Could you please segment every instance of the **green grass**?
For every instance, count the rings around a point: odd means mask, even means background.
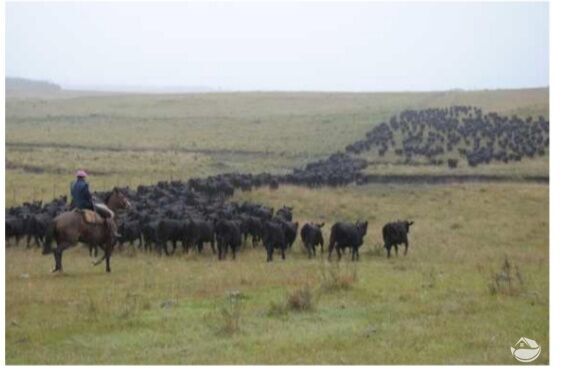
[[[54,262],[37,251],[8,247],[6,255],[6,360],[8,364],[143,364],[193,364],[398,364],[415,363],[448,364],[516,364],[508,348],[522,336],[533,338],[544,347],[537,364],[549,363],[548,220],[548,186],[526,184],[406,187],[374,186],[314,190],[284,186],[277,191],[261,190],[236,195],[236,200],[254,199],[274,206],[292,204],[300,221],[326,219],[326,237],[332,220],[366,218],[371,222],[359,263],[340,261],[341,274],[356,272],[357,279],[344,289],[322,291],[323,271],[332,271],[325,259],[308,260],[297,242],[287,260],[267,264],[262,250],[247,248],[234,261],[218,262],[209,252],[164,258],[128,250],[116,254],[112,261],[113,272],[106,275],[101,267],[92,267],[83,246],[64,254],[64,275],[53,276],[49,271]],[[387,260],[379,245],[380,226],[387,221],[402,217],[414,219],[409,255]],[[524,276],[524,291],[515,295],[491,294],[488,287],[493,275],[499,272],[506,255]],[[283,304],[291,293],[307,285],[315,295],[312,309],[303,312],[287,311],[275,314],[275,304]],[[229,292],[240,292],[240,314],[237,331],[229,333],[225,326]]]

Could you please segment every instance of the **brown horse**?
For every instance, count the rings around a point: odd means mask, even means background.
[[[102,248],[105,253],[103,257],[93,264],[98,266],[105,258],[106,262],[106,271],[110,273],[110,259],[113,248],[116,241],[116,233],[117,229],[114,219],[114,214],[117,210],[130,208],[130,204],[127,198],[116,188],[104,199],[106,207],[113,212],[107,215],[103,222],[97,223],[87,223],[82,213],[77,211],[71,211],[65,212],[57,216],[52,222],[48,228],[44,244],[43,255],[54,253],[55,265],[53,272],[60,272],[63,270],[62,265],[62,255],[63,251],[75,245],[79,242],[85,243],[91,246],[98,246]],[[56,242],[56,247],[54,250],[50,247],[54,239]]]

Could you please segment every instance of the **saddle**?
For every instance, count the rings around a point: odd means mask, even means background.
[[[96,212],[91,210],[83,209],[77,209],[74,211],[81,213],[83,217],[84,222],[88,224],[104,224],[106,220],[102,217]]]
[[[90,210],[86,209],[75,209],[83,215],[83,220],[88,224],[105,224],[106,219],[112,219],[114,216],[113,212],[107,207],[104,205],[99,204],[95,204],[95,211]]]

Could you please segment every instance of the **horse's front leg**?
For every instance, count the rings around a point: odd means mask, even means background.
[[[72,246],[74,244],[66,242],[61,243],[63,244],[58,244],[54,252],[55,268],[51,271],[54,273],[63,271],[62,262],[62,255],[64,250]]]

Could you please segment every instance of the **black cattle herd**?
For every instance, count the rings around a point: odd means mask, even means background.
[[[148,186],[139,186],[136,191],[126,188],[119,188],[129,199],[131,208],[117,215],[119,237],[117,243],[120,249],[126,244],[148,251],[155,251],[160,254],[171,255],[178,250],[188,253],[192,248],[202,254],[205,244],[222,261],[230,251],[234,260],[237,252],[249,245],[253,247],[261,245],[266,249],[267,261],[272,261],[275,250],[285,259],[286,252],[290,251],[299,234],[309,258],[315,257],[317,248],[324,250],[323,223],[307,223],[299,230],[299,222],[293,220],[293,207],[284,206],[278,210],[253,202],[228,202],[229,197],[223,189],[203,192],[192,186],[193,180],[186,183],[175,181]],[[13,239],[17,243],[25,237],[27,247],[42,246],[45,234],[52,219],[68,209],[67,198],[64,196],[47,204],[39,202],[28,203],[7,209],[6,226],[6,241]],[[354,224],[341,222],[334,224],[331,229],[328,250],[328,258],[335,249],[339,260],[346,248],[350,249],[353,261],[359,258],[358,250],[363,243],[368,223],[358,221]],[[407,245],[407,222],[388,223],[396,228],[389,236],[390,245],[403,243]],[[97,198],[104,198],[107,193],[94,193]],[[403,225],[406,232],[402,235]]]
[[[515,115],[508,117],[493,113],[485,113],[479,108],[468,106],[455,106],[441,109],[409,110],[401,112],[399,117],[395,116],[388,121],[378,125],[366,134],[365,138],[346,147],[346,153],[359,154],[377,147],[379,156],[384,157],[390,149],[406,163],[411,163],[422,159],[433,165],[442,165],[447,162],[443,159],[448,156],[447,163],[450,168],[456,168],[458,164],[457,155],[465,158],[469,166],[473,167],[497,161],[506,163],[545,155],[549,147],[549,122],[542,115],[536,119],[530,117],[523,119]]]
[[[286,175],[230,173],[181,181],[160,182],[154,185],[119,188],[128,198],[132,206],[129,210],[118,215],[119,246],[136,243],[139,248],[171,255],[178,247],[187,252],[194,248],[201,254],[205,244],[222,260],[230,251],[233,257],[249,243],[253,246],[263,245],[267,253],[267,260],[271,261],[276,250],[283,258],[296,240],[300,223],[293,221],[293,209],[285,206],[277,211],[264,205],[250,202],[238,203],[229,201],[236,190],[247,191],[264,186],[277,190],[281,184],[301,185],[310,187],[347,185],[352,183],[365,184],[368,179],[363,172],[368,162],[356,156],[377,147],[380,156],[384,156],[390,149],[410,163],[419,158],[426,158],[429,164],[444,164],[443,156],[454,151],[466,159],[470,166],[499,161],[519,161],[524,157],[545,156],[549,145],[549,122],[542,117],[522,119],[516,116],[507,117],[492,113],[484,114],[481,109],[469,106],[457,106],[447,108],[404,112],[377,126],[366,134],[366,138],[347,146],[344,153],[334,153],[326,159],[307,164],[303,169],[295,169]],[[47,228],[53,218],[67,209],[67,198],[63,196],[48,203],[30,202],[6,209],[6,241],[14,240],[17,245],[21,238],[26,238],[26,245],[41,245]],[[328,248],[329,259],[335,249],[339,259],[346,248],[350,249],[353,260],[357,260],[368,226],[367,221],[352,223],[338,222],[331,226]],[[403,244],[407,253],[409,228],[414,222],[400,221],[385,225],[380,233],[389,258],[393,247]],[[300,230],[302,243],[309,257],[315,257],[317,245],[324,251],[323,222],[304,224]],[[447,163],[451,169],[457,167],[458,160],[449,158]],[[94,193],[98,198],[104,198],[106,193]]]

